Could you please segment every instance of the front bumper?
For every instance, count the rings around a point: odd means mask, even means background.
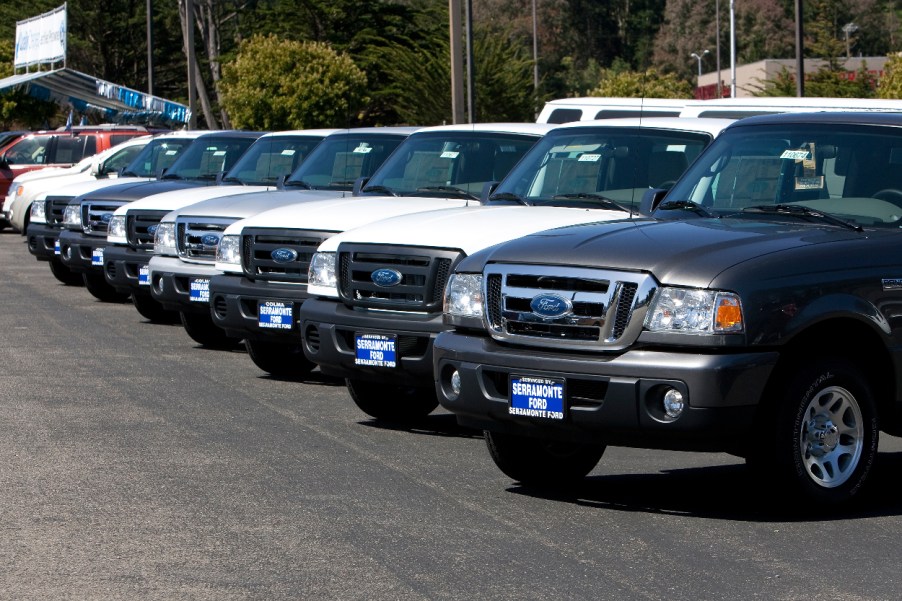
[[[254,281],[235,274],[220,274],[213,276],[210,282],[210,299],[211,313],[214,323],[225,330],[229,337],[266,341],[276,343],[300,344],[299,311],[307,296],[305,284],[289,284],[273,282]],[[269,317],[261,323],[260,318],[260,305],[266,303],[278,303],[279,311],[284,314],[290,306],[290,314]]]
[[[118,292],[150,295],[149,262],[154,253],[146,250],[137,250],[130,247],[112,244],[105,249],[103,259],[103,269],[106,281]]]
[[[27,226],[26,233],[27,244],[29,252],[39,260],[46,261],[60,256],[60,252],[57,246],[57,243],[63,230],[49,226],[42,223],[32,223]]]
[[[434,352],[435,386],[441,405],[456,415],[460,425],[547,438],[645,448],[720,451],[742,454],[745,447],[761,444],[754,432],[756,411],[769,377],[778,359],[778,352],[720,354],[634,350],[615,356],[542,351],[534,348],[511,348],[486,337],[447,332],[438,335]],[[509,391],[511,375],[558,379],[564,382],[564,419],[555,420],[509,414]],[[688,406],[677,419],[666,418],[662,405],[663,393],[671,387],[681,391]],[[454,395],[451,383],[454,371],[460,375],[460,394]]]
[[[188,263],[176,257],[153,255],[148,264],[151,287],[151,296],[167,310],[183,312],[210,313],[209,292],[209,283],[212,276],[222,274],[211,265]]]
[[[70,230],[64,230],[59,233],[60,255],[63,263],[70,268],[73,272],[84,273],[96,270],[98,274],[103,272],[103,255],[108,243],[106,237],[95,237],[87,236],[83,233]]]
[[[428,386],[433,382],[433,363],[432,358],[433,344],[437,334],[446,329],[442,322],[441,315],[354,310],[335,300],[312,298],[303,303],[300,314],[305,356],[311,361],[318,364],[323,373],[334,376],[407,385]],[[396,367],[386,367],[356,364],[357,354],[355,350],[355,339],[357,334],[385,335],[395,337]]]

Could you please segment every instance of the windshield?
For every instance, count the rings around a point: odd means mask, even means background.
[[[505,202],[515,199],[524,204],[563,206],[605,207],[605,199],[630,207],[637,207],[647,188],[670,188],[713,138],[710,134],[648,128],[600,126],[561,129],[550,132],[538,142],[497,188],[490,198],[491,202]]]
[[[336,134],[328,136],[311,152],[309,156],[287,180],[286,185],[310,189],[352,191],[356,179],[372,175],[376,170],[405,138],[404,134],[372,133]]]
[[[898,227],[902,218],[902,137],[898,128],[869,125],[815,124],[780,123],[728,129],[669,192],[658,208],[679,210],[691,205],[700,206],[711,215],[813,221],[817,215],[826,216],[859,226],[881,226]]]
[[[220,136],[206,136],[197,139],[195,143],[188,147],[165,174],[165,179],[206,180],[215,180],[218,174],[229,170],[251,145],[255,142],[256,138],[247,136],[235,137],[224,135]]]
[[[258,186],[275,185],[281,176],[286,176],[293,172],[308,155],[322,140],[322,136],[296,136],[269,136],[259,139],[251,145],[224,177],[222,182]]]
[[[447,197],[449,193],[467,198],[478,199],[486,182],[500,181],[526,152],[539,139],[537,135],[474,131],[464,132],[418,132],[410,136],[374,175],[363,189],[363,193],[368,194],[407,196],[432,196]]]
[[[156,177],[160,171],[171,166],[184,150],[194,142],[194,138],[156,138],[151,140],[125,168],[124,175],[135,177]]]

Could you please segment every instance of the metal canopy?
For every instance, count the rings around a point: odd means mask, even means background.
[[[72,107],[78,113],[99,115],[104,121],[121,123],[156,122],[186,124],[191,116],[187,106],[120,86],[68,68],[59,69],[18,74],[0,80],[0,93],[10,89],[21,88],[34,97]]]

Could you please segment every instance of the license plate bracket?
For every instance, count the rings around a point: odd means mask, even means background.
[[[510,374],[509,401],[509,415],[530,417],[545,420],[556,421],[563,420],[565,416],[565,381],[560,378],[550,378],[539,376]]]
[[[355,334],[354,346],[355,350],[355,365],[384,368],[397,368],[397,335],[366,333],[364,334]]]

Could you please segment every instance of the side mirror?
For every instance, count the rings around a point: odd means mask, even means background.
[[[367,177],[360,177],[355,180],[352,195],[355,196],[362,196],[362,190],[368,182],[369,178]]]
[[[481,191],[480,198],[480,203],[484,205],[489,202],[489,198],[494,191],[500,183],[499,181],[489,181],[484,184]]]
[[[639,205],[638,210],[639,214],[643,216],[651,216],[654,211],[664,198],[668,191],[669,190],[657,188],[659,189],[649,189],[645,191]]]

